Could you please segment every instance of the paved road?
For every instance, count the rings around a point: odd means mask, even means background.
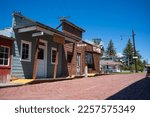
[[[103,99],[141,99],[139,93],[136,98],[135,96],[137,92],[138,94],[140,91],[143,95],[144,99],[150,99],[150,95],[147,95],[147,91],[150,91],[149,89],[150,83],[149,78],[144,78],[146,74],[142,73],[138,73],[140,74],[133,74],[109,75],[94,77],[90,78],[86,78],[70,80],[62,81],[58,82],[44,83],[31,85],[27,85],[18,87],[6,88],[0,89],[0,99],[66,99],[92,99],[96,100]],[[144,91],[145,94],[143,94]],[[139,83],[142,82],[141,84]],[[146,98],[144,97],[147,96]]]

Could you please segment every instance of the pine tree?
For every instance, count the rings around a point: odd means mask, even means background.
[[[129,39],[125,48],[123,52],[126,57],[128,60],[128,69],[132,71],[135,70],[135,65],[133,64],[135,64],[133,60],[134,52],[133,46],[130,39]],[[142,57],[139,52],[140,51],[136,51],[136,53],[137,57],[138,55],[137,64],[138,71],[143,71],[144,69],[144,65],[140,59],[142,58]]]
[[[112,38],[109,42],[106,52],[107,56],[113,57],[116,56],[116,51],[114,47],[114,42],[113,44]]]
[[[123,52],[126,57],[128,60],[128,66],[133,64],[133,58],[132,60],[133,56],[133,52],[134,52],[133,46],[131,42],[130,37],[125,48]]]

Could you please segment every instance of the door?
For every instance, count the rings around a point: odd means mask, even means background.
[[[80,75],[81,67],[81,54],[79,53],[77,53],[77,65],[76,72],[77,70],[77,75]]]
[[[46,77],[47,71],[47,57],[46,59],[47,55],[47,54],[46,50],[47,52],[46,47],[47,49],[46,45],[42,44],[44,45],[39,45],[38,52],[37,65],[37,71],[36,75],[38,78],[42,78]]]

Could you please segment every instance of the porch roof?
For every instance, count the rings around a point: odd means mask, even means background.
[[[14,42],[15,39],[11,37],[3,36],[5,35],[0,35],[0,38],[11,40],[13,40]]]
[[[100,54],[102,54],[101,49],[101,48],[93,44],[89,43],[85,41],[81,41],[84,43],[82,44],[86,44],[85,48],[86,46],[86,52]]]
[[[33,25],[28,25],[15,28],[13,28],[18,30],[18,33],[29,32],[31,31],[42,32],[49,35],[54,35],[54,34],[65,38],[65,40],[73,42],[78,41],[82,40],[81,39],[81,38],[76,37],[62,32],[56,29],[50,27],[38,22],[34,22],[36,23],[33,23]]]
[[[44,29],[48,31],[51,31],[53,33],[58,34],[67,38],[70,38],[77,41],[80,41],[81,39],[82,38],[78,37],[72,35],[66,34],[58,30],[44,24],[37,21],[36,21],[24,16],[19,12],[15,12],[13,13],[13,17],[16,16],[22,18],[20,19],[24,19],[30,22],[29,24],[25,24],[22,26],[16,26],[16,23],[13,24],[13,29],[23,30],[18,32],[24,32],[22,31],[26,28],[33,27],[33,26],[38,28],[36,29],[35,28],[33,29],[38,31],[37,29],[39,29],[39,27]],[[83,30],[84,32],[84,30],[80,28],[80,30]]]
[[[150,69],[150,64],[146,64],[148,65],[145,65],[145,67],[149,67]]]

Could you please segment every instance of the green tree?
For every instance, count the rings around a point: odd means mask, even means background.
[[[144,67],[146,64],[148,64],[146,60],[143,60]]]
[[[134,69],[135,71],[135,61],[133,60],[134,52],[133,46],[130,39],[129,39],[125,48],[123,52],[126,57],[128,61],[128,62],[127,66],[124,66],[124,69],[133,71]],[[144,69],[144,65],[142,61],[141,60],[142,56],[140,55],[139,51],[136,51],[136,55],[138,58],[136,64],[137,62],[137,70],[139,71],[143,71]]]
[[[130,37],[125,48],[123,51],[123,53],[126,57],[128,62],[128,66],[131,66],[133,62],[133,58],[132,60],[133,56],[133,52],[134,52],[132,43],[131,42]]]
[[[106,50],[106,54],[111,57],[117,56],[116,55],[116,51],[114,47],[114,42],[113,44],[112,38],[109,42],[108,46]]]
[[[139,59],[137,59],[137,70],[143,72],[144,70],[144,66],[143,62]],[[132,70],[135,70],[135,64],[132,65]]]

